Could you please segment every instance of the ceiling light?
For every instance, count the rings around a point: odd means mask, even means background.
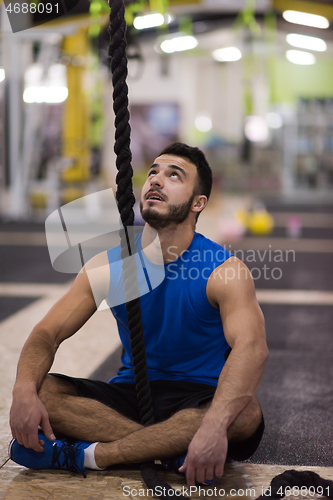
[[[50,104],[60,103],[66,100],[68,96],[68,91],[67,87],[50,87],[41,86],[37,87],[27,87],[24,92],[23,97],[24,102],[29,103],[52,103]]]
[[[279,113],[272,112],[270,112],[266,114],[266,121],[268,125],[271,129],[278,129],[282,127],[283,125],[283,121],[281,115],[277,114]]]
[[[242,55],[241,51],[238,48],[234,47],[226,47],[228,48],[223,48],[215,50],[214,50],[212,54],[214,59],[219,62],[234,61],[241,59]]]
[[[211,119],[207,116],[200,115],[202,116],[198,116],[195,120],[195,127],[201,132],[208,132],[212,127],[212,123]]]
[[[2,82],[5,78],[5,70],[1,68],[0,69],[0,82]]]
[[[31,86],[40,86],[43,78],[43,74],[44,72],[42,64],[38,63],[34,63],[29,66],[25,72],[24,77],[25,85],[26,87]]]
[[[67,67],[61,64],[54,64],[49,67],[47,75],[47,86],[60,87],[67,87]]]
[[[172,16],[168,14],[164,15],[160,13],[152,13],[154,14],[150,14],[142,16],[137,16],[134,20],[133,24],[135,28],[139,30],[151,28],[161,26],[166,23],[167,24],[168,24],[173,20]]]
[[[48,87],[46,90],[44,98],[46,103],[59,103],[63,102],[67,99],[68,95],[68,88],[66,87]]]
[[[322,52],[327,50],[327,45],[325,41],[321,39],[316,37],[308,36],[297,34],[288,34],[286,37],[287,42],[291,45],[295,47],[307,49],[316,51],[320,51]]]
[[[188,35],[183,36],[178,36],[173,38],[167,39],[162,42],[160,46],[161,50],[166,53],[170,53],[184,51],[189,50],[194,48],[198,45],[198,41],[195,37]]]
[[[23,94],[23,98],[24,102],[29,103],[33,103],[37,102],[40,103],[44,102],[44,98],[45,88],[47,87],[27,87],[24,92]]]
[[[67,68],[62,64],[54,64],[49,67],[45,76],[44,70],[41,64],[37,63],[33,63],[25,72],[25,89],[23,95],[24,102],[29,103],[60,103],[66,100],[68,96],[67,79]]]
[[[292,23],[324,29],[329,28],[329,21],[325,17],[317,15],[289,10],[282,13],[285,20]]]
[[[312,53],[295,50],[288,50],[286,53],[286,58],[291,62],[295,64],[304,65],[312,65],[316,63],[316,59],[314,55]]]
[[[246,117],[244,130],[246,138],[252,142],[263,142],[267,140],[269,135],[268,127],[266,121],[262,117],[258,116],[249,116]]]

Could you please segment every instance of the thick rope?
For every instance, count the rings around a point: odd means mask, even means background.
[[[137,267],[135,259],[125,258],[135,253],[135,241],[133,228],[134,218],[134,212],[133,208],[135,201],[132,182],[133,170],[131,165],[130,134],[128,103],[128,88],[126,83],[127,73],[126,40],[126,24],[124,16],[125,12],[123,0],[110,0],[110,24],[109,28],[110,40],[109,54],[111,58],[111,66],[113,89],[113,107],[115,115],[115,141],[114,150],[116,154],[116,165],[118,172],[116,179],[117,186],[116,197],[122,223],[124,228],[121,232],[121,253],[128,325],[130,332],[131,346],[140,419],[143,425],[151,425],[154,421],[152,401],[149,383],[144,341],[140,302],[139,298],[131,300],[133,296],[139,297],[139,289],[137,277]],[[166,494],[157,496],[163,499],[174,498],[175,493],[169,485],[161,480],[154,468],[153,463],[142,463],[141,468],[142,476],[147,486],[153,490],[158,486]]]
[[[115,141],[114,150],[116,154],[116,165],[118,172],[116,179],[117,185],[116,197],[122,223],[125,229],[121,231],[121,252],[127,316],[130,334],[132,353],[140,416],[141,421],[144,425],[153,423],[153,414],[151,396],[148,377],[144,344],[140,303],[140,299],[128,300],[134,296],[139,296],[139,288],[137,278],[137,268],[135,259],[125,259],[135,251],[135,244],[133,227],[134,219],[134,212],[133,208],[135,201],[132,183],[133,170],[131,164],[129,112],[128,107],[128,88],[126,83],[127,71],[126,44],[126,23],[124,17],[124,5],[123,0],[111,0],[111,5],[109,30],[111,41],[109,51],[111,58],[111,65],[113,89],[113,107],[115,115]]]
[[[306,489],[310,491],[312,496],[324,496],[333,500],[333,481],[324,479],[312,471],[304,471],[288,470],[283,473],[274,477],[268,489],[256,500],[279,499],[291,495],[294,487],[296,497]]]

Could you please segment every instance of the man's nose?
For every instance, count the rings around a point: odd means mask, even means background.
[[[163,180],[162,173],[160,172],[158,173],[157,173],[151,177],[151,186],[157,186],[162,187],[163,185]]]

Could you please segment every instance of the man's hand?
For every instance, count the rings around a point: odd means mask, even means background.
[[[195,486],[195,481],[202,483],[223,475],[225,461],[227,456],[228,444],[226,429],[223,433],[208,421],[204,421],[194,436],[189,446],[187,455],[184,463],[178,470],[183,473],[186,472],[188,486]]]
[[[19,444],[23,445],[27,448],[31,448],[38,452],[42,452],[44,449],[44,441],[38,439],[38,426],[40,425],[46,437],[51,440],[55,440],[56,439],[50,424],[48,414],[46,409],[36,393],[35,394],[23,393],[22,392],[14,394],[12,406],[10,412],[10,422],[13,438],[17,440]]]

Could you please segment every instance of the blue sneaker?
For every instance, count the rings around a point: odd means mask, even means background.
[[[84,465],[84,450],[92,443],[83,441],[73,441],[72,445],[64,438],[51,441],[46,438],[43,433],[39,432],[37,437],[44,442],[44,451],[38,452],[30,448],[26,448],[13,439],[9,445],[8,454],[13,461],[28,468],[35,469],[60,469],[79,473],[86,477]]]
[[[185,476],[187,472],[183,473],[178,470],[183,464],[185,460],[186,456],[186,454],[183,455],[161,460],[163,467],[170,471],[180,474],[185,474]],[[208,486],[213,484],[215,480],[215,476],[212,480],[207,480],[203,485],[205,486],[209,485]],[[202,483],[195,482],[197,486],[202,485]]]

